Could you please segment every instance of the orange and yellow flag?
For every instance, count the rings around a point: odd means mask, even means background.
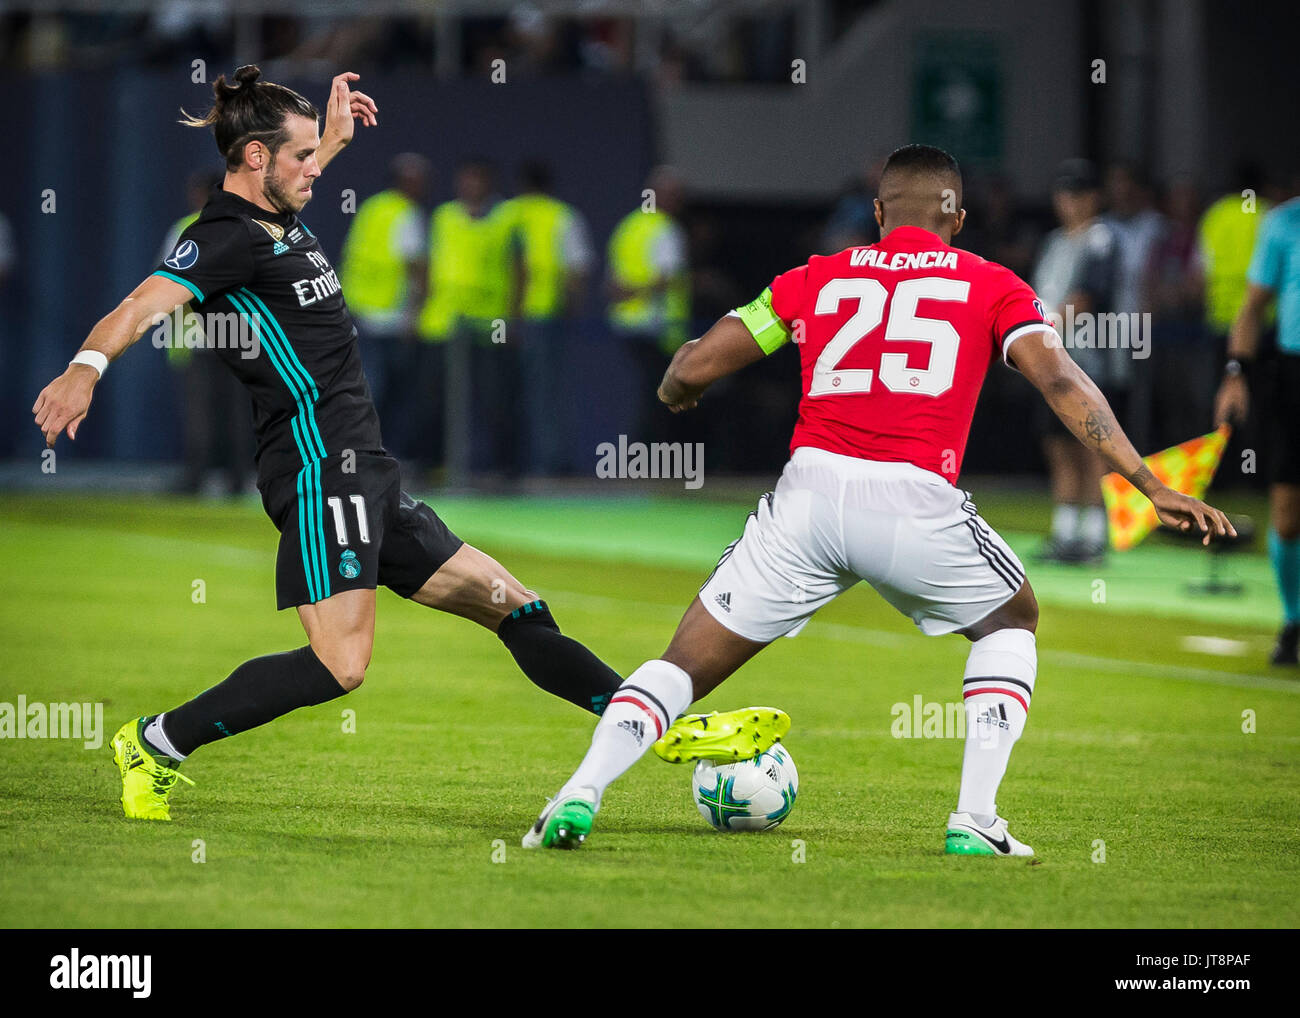
[[[1157,478],[1169,487],[1181,493],[1200,498],[1208,487],[1221,460],[1231,429],[1225,423],[1218,430],[1145,457],[1143,461]],[[1154,507],[1138,490],[1117,473],[1109,473],[1102,480],[1101,485],[1109,522],[1110,544],[1116,550],[1126,550],[1139,544],[1159,523]]]

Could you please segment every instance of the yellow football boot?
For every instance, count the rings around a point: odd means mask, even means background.
[[[162,763],[149,749],[143,737],[143,729],[149,719],[142,717],[124,724],[117,732],[112,741],[115,761],[119,769],[123,785],[121,801],[126,818],[171,821],[168,796],[179,779],[193,786],[193,781],[175,769]]]
[[[728,712],[687,715],[677,720],[653,745],[654,752],[666,762],[677,763],[704,760],[725,763],[753,758],[781,740],[790,728],[790,717],[783,711],[768,707],[751,707]]]

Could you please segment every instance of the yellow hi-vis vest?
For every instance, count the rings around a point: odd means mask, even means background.
[[[638,295],[611,304],[609,314],[610,323],[621,332],[657,332],[660,336],[660,347],[666,352],[673,352],[686,341],[689,322],[689,276],[685,271],[674,274],[662,296]],[[628,289],[644,287],[656,279],[657,271],[652,258],[654,244],[662,232],[675,226],[672,218],[661,211],[647,212],[638,210],[629,214],[618,224],[609,242],[607,254],[611,277],[616,284]]]
[[[1234,193],[1220,198],[1205,211],[1198,225],[1198,241],[1203,262],[1206,320],[1215,331],[1228,332],[1244,302],[1247,288],[1247,273],[1260,223],[1271,206],[1267,200],[1260,198],[1252,211],[1244,212],[1242,195]],[[1268,320],[1273,316],[1271,307]]]
[[[400,218],[415,209],[415,203],[397,189],[389,189],[366,199],[358,208],[344,244],[339,275],[344,295],[350,310],[362,315],[399,310],[407,293],[407,268],[395,243],[395,229]]]
[[[419,322],[419,332],[424,339],[437,342],[446,341],[458,320],[464,319],[484,328],[494,320],[507,318],[510,310],[511,273],[511,234],[508,216],[500,203],[479,218],[472,217],[460,201],[449,201],[434,209],[430,223],[429,295],[422,309]]]
[[[521,316],[529,320],[545,320],[559,315],[564,309],[566,295],[567,269],[564,260],[565,235],[573,219],[574,212],[566,203],[546,195],[529,193],[503,203],[521,250],[526,278],[521,303]]]

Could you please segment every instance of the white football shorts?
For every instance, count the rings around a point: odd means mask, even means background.
[[[975,624],[1010,599],[1025,581],[1023,565],[1002,539],[979,515],[969,495],[938,475],[911,464],[863,460],[809,447],[795,449],[774,491],[764,495],[748,519],[742,536],[728,547],[698,594],[705,608],[728,630],[758,643],[795,635],[820,607],[863,580],[928,635],[948,634]]]

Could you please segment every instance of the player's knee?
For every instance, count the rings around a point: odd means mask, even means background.
[[[1025,629],[1035,634],[1039,618],[1039,606],[1031,587],[1027,581],[1022,589],[1023,602],[1015,608],[1014,624],[1010,627]],[[1022,597],[1018,596],[1012,600],[1021,601]]]
[[[369,662],[371,649],[368,645],[363,647],[359,646],[347,646],[340,648],[334,648],[324,653],[318,651],[317,655],[341,687],[348,692],[355,690],[363,683]]]
[[[1023,629],[1035,634],[1039,616],[1038,602],[1029,584],[1026,580],[1019,591],[1006,603],[975,625],[960,632],[973,642],[998,631],[1006,629]]]

